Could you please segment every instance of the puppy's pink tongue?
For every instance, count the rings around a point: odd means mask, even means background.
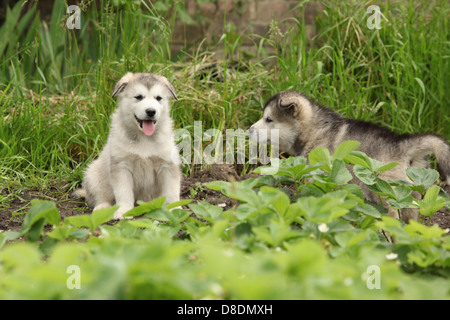
[[[154,132],[155,128],[154,121],[150,120],[143,120],[142,127],[144,134],[148,135],[146,136],[151,136]]]

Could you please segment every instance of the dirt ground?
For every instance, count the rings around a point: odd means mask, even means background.
[[[91,209],[87,207],[84,201],[76,200],[71,199],[69,193],[61,186],[55,184],[47,190],[25,190],[17,193],[13,200],[7,205],[7,209],[3,204],[0,208],[0,231],[13,230],[20,230],[24,214],[30,209],[30,201],[33,199],[42,199],[55,201],[60,214],[62,218],[75,215],[91,213]],[[181,199],[192,199],[195,201],[206,201],[212,204],[223,206],[225,210],[230,208],[238,202],[225,196],[221,193],[202,186],[202,183],[220,180],[227,181],[238,181],[257,176],[257,174],[248,174],[240,177],[235,167],[231,165],[214,165],[210,169],[198,171],[189,177],[184,176],[182,181],[181,192]],[[450,211],[444,208],[433,215],[431,219],[433,224],[438,224],[442,229],[450,228]],[[9,192],[17,192],[11,186],[9,189],[5,188],[0,190],[0,196],[7,196]],[[450,186],[446,186],[447,193],[450,194]]]

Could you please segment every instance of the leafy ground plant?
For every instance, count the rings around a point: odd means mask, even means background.
[[[427,226],[414,221],[407,225],[387,216],[374,205],[366,203],[359,189],[333,174],[333,167],[350,156],[372,159],[350,150],[357,145],[350,141],[339,148],[348,150],[341,156],[330,156],[321,150],[315,151],[317,163],[303,165],[303,159],[281,161],[279,175],[263,176],[232,183],[223,181],[208,183],[205,187],[220,190],[225,196],[238,200],[239,204],[228,210],[204,202],[192,203],[188,200],[165,206],[163,197],[140,205],[127,215],[140,218],[110,223],[116,207],[100,210],[92,215],[71,217],[61,222],[53,204],[47,201],[35,201],[25,219],[22,231],[15,234],[8,232],[0,234],[0,243],[6,246],[0,251],[0,271],[4,276],[0,278],[0,298],[96,298],[131,299],[135,298],[194,299],[206,298],[223,299],[357,299],[449,298],[450,240],[445,231],[436,226]],[[277,188],[279,182],[286,183],[286,174],[295,177],[296,189]],[[381,236],[380,229],[390,233],[395,239],[395,243],[389,243]],[[27,241],[4,243],[23,235]],[[425,194],[431,191],[433,200],[436,192],[434,186],[429,186]],[[49,231],[43,227],[46,222],[54,227]],[[416,189],[421,187],[411,184],[407,188]],[[298,174],[299,168],[305,173],[301,178]],[[309,181],[310,174],[319,181]],[[173,209],[180,206],[189,205],[184,209]],[[344,177],[348,173],[338,169]],[[372,271],[381,272],[375,277]]]

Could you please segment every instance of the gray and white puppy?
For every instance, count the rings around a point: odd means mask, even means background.
[[[141,200],[146,202],[161,196],[165,196],[168,203],[179,201],[180,191],[181,175],[179,166],[180,162],[174,140],[173,123],[170,114],[170,99],[177,99],[174,87],[164,76],[148,73],[138,73],[134,74],[129,72],[120,79],[113,90],[113,97],[118,96],[118,108],[112,116],[111,129],[106,143],[98,158],[89,165],[85,172],[83,183],[83,189],[77,191],[78,195],[84,195],[88,205],[96,210],[118,204],[119,207],[115,214],[115,219],[122,219],[124,214],[134,207],[136,201]]]
[[[320,147],[327,147],[332,153],[341,142],[348,140],[355,140],[361,143],[358,150],[364,152],[370,157],[385,163],[395,162],[399,163],[394,169],[384,172],[382,178],[387,180],[392,179],[400,179],[409,181],[405,171],[409,167],[425,167],[429,166],[428,154],[434,153],[439,166],[449,185],[450,183],[450,146],[443,138],[430,134],[423,134],[415,135],[405,134],[399,135],[387,129],[369,122],[346,118],[331,110],[315,103],[304,95],[294,91],[283,91],[270,98],[265,105],[262,119],[251,126],[254,135],[258,129],[266,129],[270,140],[270,129],[278,129],[280,150],[296,156],[307,156],[311,150]],[[401,213],[402,220],[417,219],[418,211],[414,209],[404,209]],[[355,178],[351,182],[360,185],[366,196],[369,200],[378,201],[378,197],[369,191],[365,185]],[[399,212],[389,209],[389,215],[399,218]]]

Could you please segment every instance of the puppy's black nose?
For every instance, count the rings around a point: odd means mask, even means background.
[[[150,117],[154,117],[156,113],[157,112],[153,109],[146,109],[146,111],[145,111],[148,116]]]

